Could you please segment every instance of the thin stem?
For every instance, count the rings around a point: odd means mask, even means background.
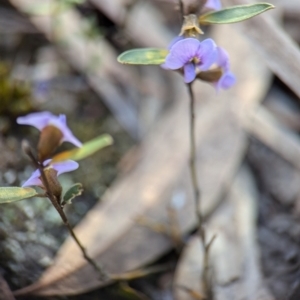
[[[59,214],[64,224],[67,228],[68,229],[70,234],[80,249],[84,257],[91,266],[97,271],[100,276],[100,280],[104,280],[109,279],[108,275],[104,272],[102,268],[87,254],[86,250],[81,243],[74,232],[59,202],[59,200],[52,192],[48,181],[44,171],[44,167],[42,163],[41,163],[37,160],[36,159],[31,150],[27,149],[26,153],[30,157],[32,161],[39,170],[41,174],[41,178],[45,188],[47,197],[48,197],[55,208]]]
[[[184,8],[183,1],[182,0],[178,0],[178,3],[180,11],[180,15],[182,20],[184,19]]]
[[[198,184],[198,177],[196,165],[196,150],[195,127],[195,103],[194,94],[192,88],[192,83],[188,84],[188,88],[190,99],[190,170],[195,202],[196,208],[196,212],[198,224],[198,227],[201,238],[204,244],[205,244],[205,233],[203,229],[203,218],[201,212],[201,197],[200,188]]]
[[[198,182],[198,177],[196,163],[196,152],[195,123],[196,119],[195,112],[195,99],[194,94],[192,88],[192,83],[187,84],[190,100],[190,165],[190,171],[195,202],[195,208],[198,224],[198,232],[203,248],[204,252],[203,261],[203,268],[202,281],[203,291],[206,296],[206,300],[212,300],[213,298],[212,292],[209,275],[209,250],[214,238],[207,244],[206,241],[206,235],[203,223],[203,217],[201,211],[201,195],[200,188]]]

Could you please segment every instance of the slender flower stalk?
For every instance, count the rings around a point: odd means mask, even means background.
[[[204,253],[203,260],[203,271],[201,280],[203,293],[206,297],[206,300],[213,300],[212,288],[210,279],[209,264],[209,253],[210,247],[215,237],[212,238],[208,244],[206,240],[206,235],[204,225],[203,216],[201,212],[201,193],[199,185],[197,170],[196,157],[196,146],[195,123],[196,119],[195,110],[195,99],[194,94],[192,88],[192,83],[187,84],[190,100],[190,165],[190,171],[195,203],[195,210],[197,218],[199,239],[200,238]]]

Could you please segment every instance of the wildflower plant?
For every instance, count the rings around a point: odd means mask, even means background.
[[[236,83],[236,79],[230,68],[229,56],[226,50],[217,45],[211,38],[201,39],[203,32],[202,27],[206,25],[215,24],[226,24],[244,21],[275,7],[271,4],[267,3],[257,3],[249,5],[242,5],[229,7],[221,9],[221,0],[198,0],[197,5],[185,6],[183,0],[178,0],[181,15],[182,23],[181,31],[178,36],[174,38],[167,49],[147,48],[129,50],[123,53],[118,57],[118,61],[123,64],[142,65],[160,65],[164,69],[177,71],[183,76],[183,80],[187,86],[190,100],[190,170],[195,202],[197,221],[198,219],[198,232],[203,248],[203,272],[201,280],[202,291],[206,300],[213,300],[213,295],[210,271],[208,265],[209,255],[209,251],[214,239],[208,240],[205,231],[201,209],[201,197],[196,166],[195,114],[195,99],[192,87],[193,81],[200,80],[209,83],[218,91],[222,89],[228,89]],[[205,13],[201,11],[209,11]]]
[[[88,255],[85,249],[75,234],[64,212],[64,208],[66,204],[71,204],[72,199],[82,194],[83,189],[81,183],[77,183],[69,188],[63,196],[62,191],[62,187],[57,176],[64,173],[74,171],[80,166],[76,161],[80,160],[91,155],[102,148],[112,144],[112,139],[109,135],[105,134],[83,144],[76,138],[67,124],[65,115],[56,116],[49,112],[38,112],[29,114],[25,116],[17,118],[17,123],[21,125],[29,125],[35,127],[40,131],[38,143],[36,147],[31,147],[25,139],[22,143],[22,147],[24,152],[30,159],[36,169],[27,180],[23,183],[22,187],[0,187],[0,204],[13,202],[34,197],[48,198],[54,206],[71,235],[81,250],[84,257],[95,269],[98,273],[101,279],[107,278],[101,267],[94,262]],[[54,154],[57,149],[63,142],[69,142],[76,146],[76,148]],[[39,188],[43,191],[41,193],[35,188]]]

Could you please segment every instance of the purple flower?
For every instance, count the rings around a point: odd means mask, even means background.
[[[205,7],[213,10],[220,10],[221,8],[221,4],[220,0],[207,0],[206,5],[205,3]]]
[[[235,84],[236,80],[236,79],[232,72],[230,72],[230,66],[228,53],[222,48],[221,47],[217,47],[217,51],[218,55],[217,62],[218,67],[222,69],[222,75],[219,80],[215,83],[215,86],[218,91],[221,89],[228,89],[233,85]]]
[[[51,113],[46,111],[47,112],[44,112],[32,113],[22,117],[18,117],[17,119],[17,123],[19,124],[26,125],[30,125],[35,127],[39,130],[42,131],[45,127],[50,126],[48,125],[54,126],[60,130],[62,134],[62,136],[61,143],[65,141],[67,141],[73,144],[78,147],[81,147],[82,143],[76,138],[68,127],[66,123],[66,116],[61,114],[62,115],[56,116]]]
[[[212,64],[216,62],[217,54],[215,42],[211,39],[207,39],[201,42],[194,38],[187,38],[178,41],[171,46],[170,52],[167,56],[163,67],[167,69],[175,70],[183,68],[184,72],[184,80],[187,84],[191,82],[196,78],[196,67],[203,71],[208,70]]]
[[[77,162],[71,160],[67,160],[65,161],[51,164],[46,168],[52,168],[57,171],[57,176],[64,173],[72,171],[77,169],[79,165]],[[32,174],[28,180],[22,185],[22,187],[33,186],[38,186],[43,187],[43,184],[40,178],[41,175],[39,170],[35,170]],[[42,165],[46,166],[50,163],[51,159],[47,159]]]

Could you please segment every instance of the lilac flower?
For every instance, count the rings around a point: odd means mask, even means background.
[[[17,123],[19,124],[26,125],[30,125],[35,127],[39,130],[41,131],[46,127],[50,125],[50,126],[54,126],[60,130],[62,134],[62,136],[61,143],[65,141],[67,141],[73,144],[78,147],[81,147],[82,143],[76,138],[68,127],[66,123],[66,116],[61,114],[62,115],[56,116],[51,113],[46,111],[47,112],[44,112],[32,113],[22,117],[18,117],[17,119]]]
[[[196,67],[203,71],[208,70],[212,64],[216,62],[217,54],[215,42],[211,39],[207,39],[201,42],[194,38],[187,38],[178,41],[171,46],[170,51],[166,58],[165,62],[161,67],[168,69],[175,70],[183,68],[184,72],[184,79],[186,83],[190,83],[195,79],[196,75]]]
[[[77,169],[79,165],[77,162],[71,160],[67,160],[65,161],[51,164],[46,168],[52,168],[57,171],[57,176],[64,173],[72,171]],[[30,177],[22,186],[22,187],[33,186],[38,186],[43,187],[43,184],[40,178],[41,175],[39,170],[35,170]],[[46,166],[50,163],[51,159],[47,159],[42,165]]]
[[[221,8],[221,4],[220,0],[207,0],[206,5],[205,3],[205,7],[213,10],[220,10]]]
[[[233,85],[235,84],[236,80],[236,79],[232,72],[230,72],[230,66],[228,53],[222,48],[221,47],[217,47],[217,51],[218,55],[217,62],[218,67],[222,69],[222,75],[218,81],[214,84],[216,88],[218,91],[222,88],[223,89],[228,89]]]

